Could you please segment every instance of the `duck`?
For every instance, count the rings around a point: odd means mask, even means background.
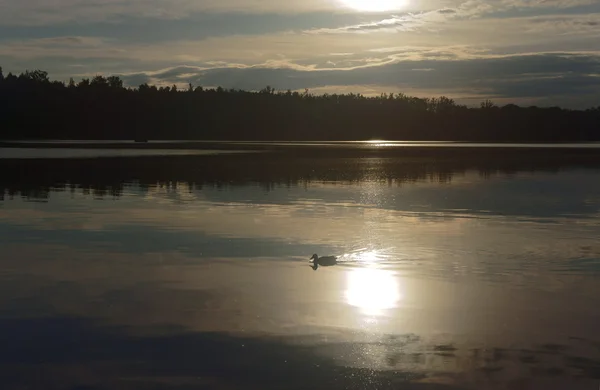
[[[322,266],[332,266],[337,265],[337,257],[335,256],[326,256],[320,257],[316,254],[313,254],[313,255],[310,259],[313,263],[312,269],[316,271],[319,265]]]

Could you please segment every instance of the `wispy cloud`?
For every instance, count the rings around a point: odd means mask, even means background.
[[[364,33],[376,31],[398,32],[399,31],[412,31],[421,24],[418,20],[410,15],[401,16],[397,16],[379,21],[334,28],[325,28],[308,30],[304,33],[317,34],[355,33]]]
[[[259,14],[264,13],[288,13],[321,11],[326,10],[330,11],[340,7],[336,0],[327,1],[315,0],[290,1],[282,2],[273,0],[179,0],[175,2],[168,0],[56,0],[51,1],[43,0],[1,0],[0,5],[0,23],[6,25],[41,25],[69,21],[84,22],[88,23],[102,21],[119,22],[122,17],[133,16],[144,18],[177,19],[183,19],[193,13],[202,12],[239,12]]]
[[[555,34],[568,35],[580,34],[595,35],[600,38],[600,14],[595,15],[568,15],[548,16],[533,18],[529,19],[528,29],[526,30],[530,33],[551,32]]]
[[[543,14],[586,13],[600,12],[600,4],[595,0],[497,0],[493,1],[485,0],[466,0],[457,6],[456,10],[458,15],[469,18],[480,17],[487,17],[508,18],[522,16],[533,16]]]
[[[181,83],[181,75],[186,74],[186,81],[199,85],[256,90],[268,85],[281,89],[327,88],[331,90],[335,87],[345,90],[350,86],[379,86],[386,90],[401,92],[415,90],[427,95],[445,90],[450,94],[487,96],[493,98],[510,98],[546,101],[550,98],[565,100],[568,95],[580,95],[579,103],[591,106],[600,89],[600,55],[583,54],[549,53],[520,56],[488,56],[475,59],[444,60],[423,58],[419,60],[392,62],[375,66],[361,66],[343,70],[296,66],[278,67],[258,66],[217,68],[213,69],[186,67],[168,69],[164,71],[122,75],[127,82],[136,81],[142,76],[163,84]]]
[[[426,28],[432,30],[436,30],[449,18],[457,13],[455,9],[443,8],[437,10],[414,13],[407,13],[386,18],[380,20],[333,28],[321,28],[308,30],[304,33],[317,34],[362,33],[379,32],[401,32],[414,31],[420,28]]]

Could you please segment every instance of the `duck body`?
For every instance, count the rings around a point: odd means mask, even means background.
[[[337,265],[337,257],[335,256],[326,256],[320,257],[316,254],[314,254],[310,259],[313,263],[313,269],[315,270],[320,266],[332,266]]]

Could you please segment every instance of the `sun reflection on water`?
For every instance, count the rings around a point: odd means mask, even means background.
[[[371,264],[379,260],[379,256],[377,252],[378,251],[366,251],[361,253],[358,256],[360,260],[361,261]]]
[[[347,287],[345,293],[346,300],[349,305],[359,308],[364,315],[377,316],[383,315],[386,310],[392,309],[398,306],[398,302],[402,299],[400,292],[398,281],[393,272],[388,270],[373,268],[356,268],[347,273]]]

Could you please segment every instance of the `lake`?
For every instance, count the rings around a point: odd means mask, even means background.
[[[365,145],[272,145],[257,152],[220,148],[177,150],[72,149],[0,148],[0,382],[5,389],[595,389],[600,383],[600,153],[596,147],[532,147],[520,145],[493,147],[482,145],[390,148]],[[338,256],[338,266],[311,268],[308,259],[314,254]]]

